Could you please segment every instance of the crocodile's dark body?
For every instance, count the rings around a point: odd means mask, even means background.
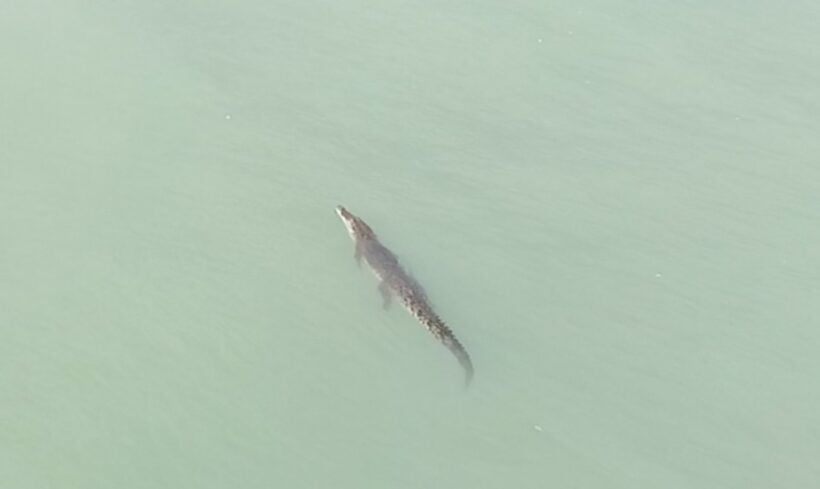
[[[423,289],[414,278],[404,271],[395,255],[381,243],[368,225],[362,220],[352,214],[340,205],[336,210],[346,227],[355,245],[355,256],[358,262],[364,261],[380,281],[379,289],[384,299],[385,307],[393,297],[398,299],[402,304],[433,336],[444,344],[455,356],[465,371],[465,380],[468,385],[473,377],[473,366],[468,353],[449,328],[433,310]]]

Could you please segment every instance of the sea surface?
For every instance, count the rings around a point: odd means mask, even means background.
[[[485,1],[164,1],[34,0],[0,5],[0,489],[408,488],[807,489],[820,487],[820,4],[816,1]],[[384,311],[374,278],[353,260],[353,246],[333,208],[340,204],[364,218],[418,281],[473,358],[476,378],[467,390],[453,356],[397,305]]]

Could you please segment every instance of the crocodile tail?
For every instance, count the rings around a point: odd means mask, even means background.
[[[469,387],[473,377],[474,371],[470,356],[458,340],[453,336],[451,335],[443,338],[443,342],[447,347],[455,356],[465,372],[465,387]]]
[[[469,387],[473,377],[474,371],[470,356],[451,330],[437,315],[433,315],[433,321],[428,326],[432,334],[444,344],[454,355],[465,372],[465,386]]]

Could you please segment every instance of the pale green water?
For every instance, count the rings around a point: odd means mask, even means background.
[[[99,2],[6,2],[0,9],[0,109],[0,488],[461,488],[811,488],[820,486],[820,249],[820,8],[816,2],[443,2]],[[475,359],[476,381],[465,393],[456,361],[399,307],[384,313],[373,278],[354,266],[352,246],[332,208],[341,202],[366,219],[416,276]]]

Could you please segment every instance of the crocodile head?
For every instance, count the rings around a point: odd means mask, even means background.
[[[372,230],[363,220],[349,212],[347,209],[340,205],[336,207],[336,213],[342,221],[346,228],[351,238],[354,242],[365,239],[375,239],[375,234]]]

